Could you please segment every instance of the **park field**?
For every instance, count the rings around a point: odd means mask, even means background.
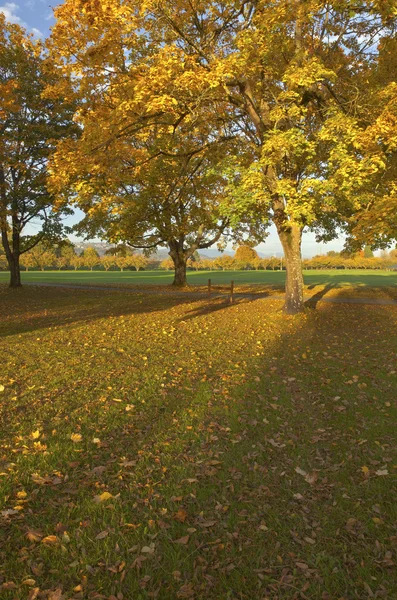
[[[294,318],[283,314],[279,297],[237,298],[233,305],[221,298],[192,298],[187,295],[155,294],[29,286],[13,291],[2,285],[0,289],[0,529],[0,596],[2,600],[148,600],[346,600],[396,597],[395,556],[397,509],[392,484],[397,464],[395,440],[397,372],[397,306],[311,303],[305,313]],[[107,276],[122,283],[139,283],[146,277],[170,283],[171,273],[46,273],[24,274],[24,281],[104,282]],[[307,286],[330,286],[327,276],[343,286],[350,278],[363,287],[373,278],[395,287],[396,274],[356,272],[309,272],[305,274]],[[210,274],[214,281],[224,278],[269,278],[273,284],[281,283],[282,273],[215,273]],[[208,273],[191,274],[190,281],[205,283]],[[332,293],[347,293],[337,287]]]
[[[92,285],[105,285],[136,286],[148,285],[152,286],[169,285],[173,282],[173,272],[160,270],[136,272],[132,271],[91,271],[34,271],[22,273],[22,283],[48,283]],[[390,287],[397,286],[397,272],[383,270],[333,270],[310,270],[304,271],[305,284],[310,287],[316,286],[343,287]],[[209,277],[213,284],[222,286],[230,285],[230,281],[234,279],[236,286],[255,285],[274,286],[283,286],[285,282],[285,271],[189,271],[187,276],[189,285],[194,286],[200,286],[207,285]],[[0,283],[7,283],[9,278],[9,272],[0,272]]]

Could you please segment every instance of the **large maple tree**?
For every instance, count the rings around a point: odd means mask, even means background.
[[[234,167],[239,184],[232,184],[225,210],[235,224],[240,214],[249,213],[254,220],[274,222],[284,251],[287,275],[285,309],[289,314],[303,311],[303,284],[301,254],[302,231],[309,228],[325,240],[337,236],[338,227],[348,227],[353,231],[353,217],[368,205],[366,190],[376,194],[372,183],[389,169],[390,156],[386,156],[379,136],[369,134],[375,122],[381,123],[389,77],[379,68],[389,40],[393,39],[397,14],[394,0],[268,0],[216,2],[212,0],[134,0],[98,2],[94,0],[68,0],[56,10],[57,21],[51,41],[54,57],[59,56],[69,94],[79,99],[81,107],[77,117],[85,134],[77,144],[61,146],[54,164],[54,186],[60,187],[66,173],[75,172],[85,184],[85,194],[74,185],[77,199],[89,215],[91,198],[98,195],[97,182],[106,178],[106,169],[96,156],[105,147],[109,156],[122,148],[131,156],[131,137],[146,141],[156,132],[171,134],[187,127],[208,130],[209,123],[213,128],[212,141],[224,134],[224,128],[240,139],[237,147],[244,149],[231,160],[225,159],[225,169]],[[81,167],[90,163],[89,176],[83,176]],[[385,188],[377,195],[385,199],[389,193]],[[120,183],[126,174],[120,171]]]

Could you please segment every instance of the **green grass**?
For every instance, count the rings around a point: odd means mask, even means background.
[[[279,300],[244,300],[231,305],[221,300],[198,300],[169,296],[58,289],[23,288],[17,291],[0,287],[1,316],[0,332],[0,456],[0,596],[2,600],[36,598],[61,599],[161,599],[255,600],[276,599],[344,600],[397,597],[392,548],[397,514],[391,482],[396,468],[395,445],[396,335],[397,307],[319,304],[317,309],[294,318],[281,314]],[[98,501],[105,491],[112,496]]]
[[[126,272],[114,271],[105,272],[101,271],[62,271],[26,272],[22,273],[22,282],[49,283],[73,283],[106,285],[107,283],[118,284],[138,285],[147,284],[156,285],[171,284],[173,279],[173,272],[159,271]],[[324,285],[331,284],[335,286],[397,286],[397,272],[370,270],[313,270],[303,272],[306,285]],[[210,272],[204,271],[195,272],[189,271],[188,276],[188,282],[192,285],[205,285],[210,277],[214,284],[229,284],[232,279],[238,284],[249,284],[282,285],[285,281],[285,272],[271,271],[214,271]],[[10,274],[0,271],[0,282],[7,282]]]

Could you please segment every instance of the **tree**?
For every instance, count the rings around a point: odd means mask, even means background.
[[[160,264],[160,268],[167,270],[171,270],[174,268],[174,264],[171,258],[167,258],[163,260],[162,260]]]
[[[70,210],[65,207],[54,211],[54,196],[47,191],[48,166],[48,156],[54,148],[56,141],[76,130],[71,125],[72,110],[56,92],[51,100],[43,96],[45,88],[56,85],[57,75],[44,52],[41,41],[36,41],[19,26],[7,23],[0,12],[0,223],[1,237],[10,270],[10,287],[21,286],[20,267],[20,256],[31,249],[42,240],[59,237],[61,229],[61,216]],[[32,224],[36,228],[40,223],[39,232],[34,235],[26,235],[26,228]]]
[[[259,258],[257,252],[252,248],[246,245],[241,245],[236,250],[234,258],[235,262],[239,265],[239,268],[243,269],[252,268],[253,262]]]
[[[84,258],[76,254],[70,258],[70,264],[74,269],[76,271],[84,266]]]
[[[43,242],[38,242],[34,247],[30,249],[24,263],[26,267],[27,266],[39,269],[43,272],[46,267],[52,267],[56,262],[57,257],[53,251]]]
[[[56,256],[55,254],[55,258],[54,262],[60,272],[62,268],[66,268],[68,265],[68,259],[64,256]]]
[[[258,256],[251,261],[251,266],[256,270],[262,269],[264,264],[262,259]]]
[[[130,262],[131,266],[135,268],[137,272],[138,271],[147,267],[148,261],[146,257],[141,254],[133,254],[130,258]]]
[[[28,272],[30,268],[33,268],[37,266],[37,264],[34,256],[33,256],[31,252],[26,252],[21,255],[20,259],[20,263],[26,270]]]
[[[208,271],[213,271],[215,267],[216,269],[216,264],[215,260],[206,258],[207,259],[202,259],[201,263],[202,265],[203,270]]]
[[[100,261],[102,265],[105,269],[105,271],[108,271],[111,267],[116,265],[116,260],[114,256],[108,255],[105,254],[105,255],[101,257]]]
[[[174,286],[186,286],[186,262],[196,250],[210,247],[228,233],[229,218],[221,215],[220,207],[227,181],[217,169],[217,153],[210,147],[203,148],[204,144],[203,137],[186,132],[176,140],[176,136],[169,133],[153,136],[139,144],[133,136],[122,146],[122,152],[129,146],[128,156],[124,158],[121,152],[112,151],[111,158],[114,164],[109,165],[108,150],[103,160],[107,162],[104,176],[96,180],[92,176],[94,165],[88,166],[82,161],[77,161],[70,165],[70,160],[75,161],[75,153],[63,155],[62,147],[57,154],[57,171],[66,160],[69,164],[69,187],[65,188],[65,179],[59,180],[60,191],[72,188],[76,191],[76,202],[80,202],[88,213],[78,227],[78,231],[84,232],[90,236],[97,235],[114,242],[122,242],[133,248],[139,248],[148,253],[157,247],[167,245],[175,269]],[[96,152],[91,155],[92,160],[98,159]],[[141,163],[137,168],[136,163],[138,156]],[[128,167],[132,159],[133,167]]]
[[[326,2],[315,0],[249,0],[242,2],[205,0],[128,0],[120,5],[112,2],[105,11],[100,3],[89,3],[82,12],[76,0],[68,0],[56,10],[57,20],[52,39],[53,52],[60,55],[59,64],[75,94],[85,102],[85,110],[78,114],[84,130],[84,145],[60,147],[56,163],[58,179],[66,177],[71,164],[93,161],[99,179],[104,178],[106,160],[99,153],[111,149],[118,158],[118,173],[127,166],[120,166],[120,153],[128,153],[130,169],[136,168],[137,157],[131,159],[131,146],[125,141],[134,134],[138,145],[154,134],[173,137],[170,152],[182,146],[177,141],[179,132],[189,127],[201,144],[208,143],[208,126],[212,127],[211,141],[219,140],[230,132],[241,141],[235,147],[244,148],[235,157],[225,154],[224,169],[235,173],[236,182],[230,177],[229,211],[224,212],[234,223],[249,213],[255,226],[260,218],[275,224],[283,248],[286,267],[286,312],[295,313],[304,310],[301,243],[303,229],[313,230],[325,241],[338,235],[338,226],[353,227],[354,216],[368,205],[368,189],[377,197],[372,180],[384,170],[382,159],[386,154],[377,141],[382,126],[388,125],[377,105],[385,106],[396,94],[383,63],[393,47],[396,16],[393,2],[337,0]],[[381,196],[390,204],[394,185],[389,177],[389,184],[382,186]],[[93,178],[87,180],[86,190],[75,190],[93,196]],[[150,157],[140,153],[146,166]],[[391,220],[397,212],[389,211]]]
[[[366,258],[372,258],[374,255],[372,250],[370,246],[366,245],[365,245],[363,253],[363,256]]]
[[[215,261],[216,266],[220,268],[224,271],[227,270],[231,270],[235,269],[236,265],[235,261],[233,257],[226,254],[216,258]]]
[[[83,264],[84,266],[88,267],[92,271],[93,271],[93,267],[98,265],[100,262],[98,252],[93,247],[89,246],[89,247],[85,248],[82,254]]]
[[[115,259],[115,264],[120,268],[121,272],[123,272],[125,268],[130,268],[134,266],[133,263],[133,257],[130,253],[125,256],[116,256]]]
[[[73,266],[72,264],[73,260],[76,255],[74,244],[67,239],[63,239],[58,244],[58,249],[56,253],[65,260],[65,267]]]

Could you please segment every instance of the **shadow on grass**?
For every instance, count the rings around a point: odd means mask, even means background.
[[[387,478],[374,474],[390,461],[394,425],[385,402],[393,395],[392,371],[395,346],[389,334],[396,324],[396,308],[326,305],[293,319],[281,315],[274,320],[274,308],[258,299],[252,312],[253,302],[193,307],[183,320],[196,319],[219,333],[215,347],[191,332],[174,356],[157,349],[158,371],[181,374],[162,388],[161,380],[145,381],[146,389],[136,393],[134,413],[119,410],[117,403],[93,416],[93,407],[73,409],[75,391],[61,401],[71,401],[65,424],[82,431],[84,441],[98,435],[102,443],[90,452],[90,445],[70,449],[70,441],[58,458],[43,457],[43,462],[22,463],[25,486],[31,497],[27,525],[41,529],[46,518],[46,536],[64,527],[73,542],[62,551],[48,551],[43,543],[34,545],[34,565],[43,563],[45,586],[54,588],[61,583],[65,592],[71,591],[87,572],[91,592],[145,598],[250,599],[393,598],[393,575],[387,563],[392,535],[392,501]],[[6,524],[5,543],[9,581],[20,563],[17,559],[26,543],[25,528],[19,538],[17,521]],[[40,468],[69,475],[70,480],[52,488],[41,487],[35,500],[29,475]],[[112,373],[108,382],[114,389],[135,389],[129,371]],[[105,296],[99,296],[95,320],[113,315]],[[174,298],[150,298],[159,311],[174,307]],[[116,499],[97,505],[92,500],[93,496],[109,489]],[[193,369],[198,344],[203,356],[200,369]],[[372,347],[376,338],[383,347],[382,354]],[[125,302],[117,308],[129,315]],[[157,350],[148,335],[147,347]],[[226,318],[222,330],[221,310]],[[369,476],[361,468],[368,464]],[[105,530],[103,540],[95,537]]]
[[[333,283],[328,283],[324,288],[316,293],[309,299],[305,302],[305,306],[311,308],[316,309],[319,301],[323,299],[328,293],[331,290],[336,288],[337,286]],[[317,286],[313,286],[315,285],[307,287],[310,290]]]

